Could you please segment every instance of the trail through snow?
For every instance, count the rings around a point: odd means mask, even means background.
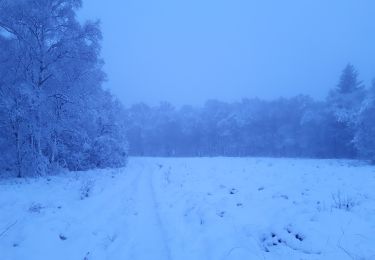
[[[207,260],[286,259],[290,260],[311,259],[375,259],[375,168],[355,161],[280,159],[257,158],[198,158],[194,159],[132,158],[126,169],[92,171],[76,173],[67,173],[57,176],[23,180],[0,180],[0,260],[39,260],[62,259],[83,260],[120,260],[124,259],[141,260]]]
[[[128,195],[128,201],[132,201],[132,213],[127,220],[127,224],[130,228],[129,233],[134,235],[130,239],[131,242],[128,253],[125,251],[124,259],[160,259],[171,260],[170,251],[166,239],[165,230],[158,211],[158,203],[155,196],[152,177],[152,172],[147,165],[141,165],[138,171],[132,171],[130,175],[134,175],[135,180],[129,188],[129,190],[124,190],[123,193]]]

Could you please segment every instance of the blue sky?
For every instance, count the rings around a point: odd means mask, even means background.
[[[105,67],[109,80],[106,84],[126,105],[141,101],[152,104],[165,100],[177,105],[186,104],[201,104],[207,99],[215,98],[227,101],[239,100],[244,97],[257,97],[269,99],[283,96],[287,97],[298,94],[308,94],[318,99],[323,99],[329,90],[336,85],[340,72],[349,61],[357,67],[364,82],[369,85],[375,73],[375,1],[369,0],[229,0],[115,0],[108,1],[98,0],[84,0],[84,7],[80,14],[80,18],[101,19],[104,37],[103,44],[103,56],[106,63]]]

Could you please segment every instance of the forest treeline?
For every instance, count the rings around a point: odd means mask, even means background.
[[[118,167],[126,165],[127,149],[127,142],[125,137],[124,110],[119,102],[114,99],[110,93],[102,89],[102,84],[106,77],[102,70],[103,62],[100,57],[100,48],[101,32],[97,22],[78,23],[76,12],[81,6],[81,0],[0,0],[0,147],[1,153],[0,162],[0,174],[13,174],[19,177],[46,174],[65,168],[72,170],[82,170],[107,167]]]
[[[375,84],[367,89],[362,84],[354,67],[349,64],[344,70],[337,85],[328,95],[326,101],[316,101],[306,95],[268,101],[257,99],[244,99],[239,102],[229,103],[211,100],[202,107],[185,106],[177,109],[167,102],[154,107],[139,103],[126,109],[107,91],[101,88],[106,76],[102,69],[103,62],[100,56],[101,33],[98,22],[79,23],[75,13],[81,6],[81,0],[0,0],[0,149],[2,153],[0,160],[0,175],[9,174],[20,177],[41,175],[62,169],[77,170],[111,167],[123,167],[126,163],[128,154],[139,156],[263,156],[329,158],[361,158],[375,161]]]
[[[265,156],[288,157],[331,158],[361,158],[375,160],[375,85],[368,89],[362,84],[354,67],[349,64],[343,71],[336,87],[331,90],[325,101],[316,101],[308,96],[301,95],[290,98],[281,98],[270,101],[258,99],[244,99],[239,102],[230,103],[213,100],[207,101],[203,107],[184,106],[178,109],[165,102],[153,107],[141,103],[134,105],[127,109],[127,135],[130,146],[130,154],[137,156]]]

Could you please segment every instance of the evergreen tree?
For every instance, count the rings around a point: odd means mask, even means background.
[[[349,64],[345,67],[342,73],[337,87],[330,92],[327,101],[330,112],[332,116],[331,125],[333,129],[333,153],[335,157],[343,157],[352,158],[355,156],[356,152],[353,142],[356,120],[363,100],[365,96],[365,92],[363,84],[358,78],[358,74],[353,65]]]

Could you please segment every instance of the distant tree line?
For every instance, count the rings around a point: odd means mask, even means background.
[[[162,103],[154,108],[144,104],[136,104],[126,110],[127,134],[130,146],[130,154],[137,156],[260,156],[326,158],[361,158],[375,160],[375,84],[370,89],[366,89],[358,78],[358,73],[350,63],[343,71],[338,84],[329,94],[325,101],[315,101],[311,97],[302,95],[290,98],[281,98],[271,101],[256,99],[244,99],[239,102],[229,103],[212,100],[208,101],[202,108],[187,106],[177,109],[168,103]]]
[[[338,84],[329,94],[324,102],[314,100],[306,95],[268,101],[257,99],[244,99],[240,102],[228,103],[212,100],[200,108],[187,106],[177,109],[165,102],[155,107],[138,104],[126,109],[107,91],[103,90],[102,85],[106,77],[102,70],[103,62],[100,57],[100,47],[101,33],[97,22],[78,23],[75,12],[81,7],[81,0],[0,0],[0,152],[0,175],[9,173],[19,177],[46,174],[64,168],[71,170],[81,170],[110,167],[123,167],[126,163],[128,154],[139,156],[264,156],[330,158],[363,158],[375,162],[375,83],[368,90],[362,84],[354,67],[350,64],[344,69]]]
[[[76,18],[76,10],[81,7],[81,0],[0,0],[0,152],[0,174],[8,172],[17,175],[18,177],[45,174],[58,169],[83,170],[92,168],[117,167],[125,165],[127,154],[127,143],[125,137],[124,110],[109,92],[103,90],[101,86],[105,78],[100,57],[100,47],[101,33],[97,22],[79,23]]]

